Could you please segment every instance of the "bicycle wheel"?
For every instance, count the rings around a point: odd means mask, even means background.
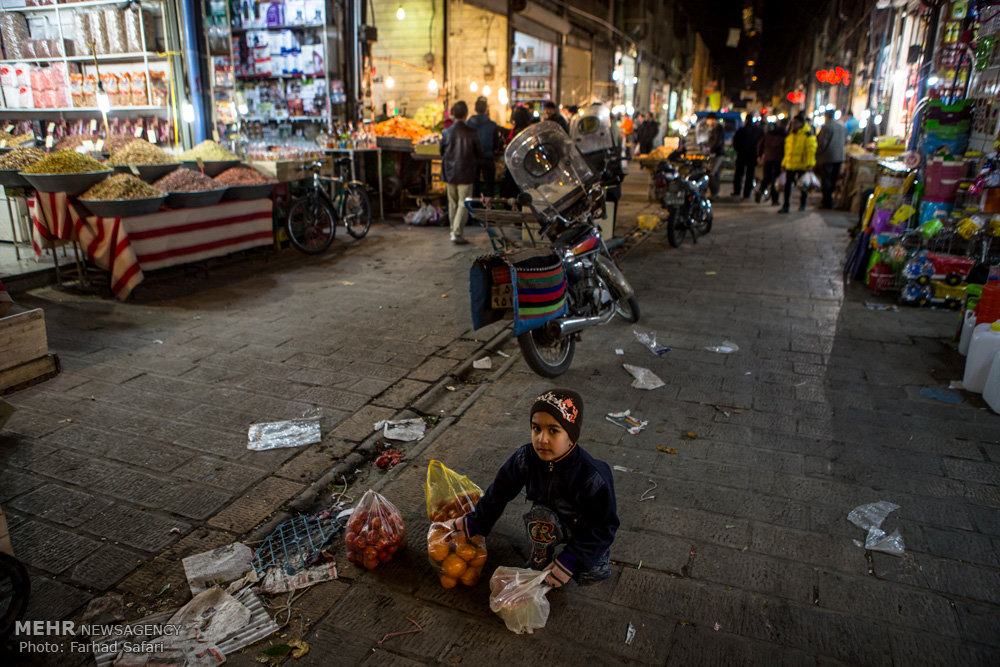
[[[293,204],[289,212],[286,226],[290,240],[295,247],[306,254],[318,254],[323,252],[330,246],[335,234],[336,217],[332,209],[314,193],[299,199]]]
[[[368,194],[363,185],[356,183],[349,183],[344,196],[342,218],[347,232],[354,238],[363,238],[369,230],[371,222],[371,206]]]

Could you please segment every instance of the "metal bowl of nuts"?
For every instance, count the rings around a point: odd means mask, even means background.
[[[88,209],[93,215],[104,218],[127,217],[133,217],[151,214],[157,212],[163,205],[168,195],[162,195],[155,197],[136,199],[112,200],[90,200],[78,199],[77,201]]]
[[[223,172],[240,164],[240,160],[229,160],[225,161],[203,161],[200,168],[198,163],[193,161],[186,161],[182,162],[183,166],[193,170],[199,171],[203,170],[206,175],[213,177]]]
[[[138,176],[142,180],[148,183],[152,183],[162,177],[177,169],[180,165],[176,163],[171,164],[123,165],[115,166],[115,173],[132,173]]]
[[[31,174],[25,173],[21,174],[33,188],[41,192],[64,192],[70,195],[76,195],[107,178],[113,172],[110,170],[93,172],[53,174]]]
[[[215,190],[183,192],[169,192],[166,202],[167,207],[174,209],[183,208],[194,208],[210,206],[217,204],[223,197],[226,191],[226,188],[213,189]]]
[[[262,183],[264,184],[241,185],[229,186],[226,191],[223,198],[226,200],[247,200],[267,198],[278,183]]]

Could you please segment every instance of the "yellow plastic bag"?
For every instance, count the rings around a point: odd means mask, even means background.
[[[433,460],[429,463],[425,488],[426,504],[429,521],[442,522],[457,518],[471,512],[482,495],[482,490],[468,478],[456,473],[437,460]]]

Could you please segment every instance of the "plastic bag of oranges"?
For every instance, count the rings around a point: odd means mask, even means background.
[[[348,561],[370,570],[374,568],[380,563],[389,562],[398,550],[405,548],[406,544],[405,526],[401,516],[396,507],[383,496],[370,489],[363,496],[352,514],[347,526],[345,541]]]
[[[459,583],[468,586],[474,586],[478,581],[487,559],[487,553],[484,536],[476,536],[468,539],[460,532],[451,530],[447,523],[436,522],[431,524],[428,534],[428,554],[430,563],[438,572],[441,583],[445,588],[453,588]]]
[[[456,473],[437,460],[432,460],[428,467],[425,489],[427,511],[429,520],[433,522],[445,521],[461,517],[473,510],[483,493],[479,487],[466,477]]]

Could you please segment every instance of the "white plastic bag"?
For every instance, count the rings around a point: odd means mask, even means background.
[[[545,596],[551,587],[544,583],[547,573],[529,569],[505,567],[498,567],[491,578],[490,583],[491,592],[490,605],[491,610],[503,619],[508,629],[517,634],[531,634],[534,630],[545,627],[550,611],[550,604]]]
[[[782,188],[785,186],[787,179],[787,175],[785,171],[782,171],[776,179],[774,185],[775,188]]]
[[[814,190],[819,190],[821,186],[820,182],[817,176],[812,172],[807,171],[798,179],[797,187],[801,190],[807,191]]]

